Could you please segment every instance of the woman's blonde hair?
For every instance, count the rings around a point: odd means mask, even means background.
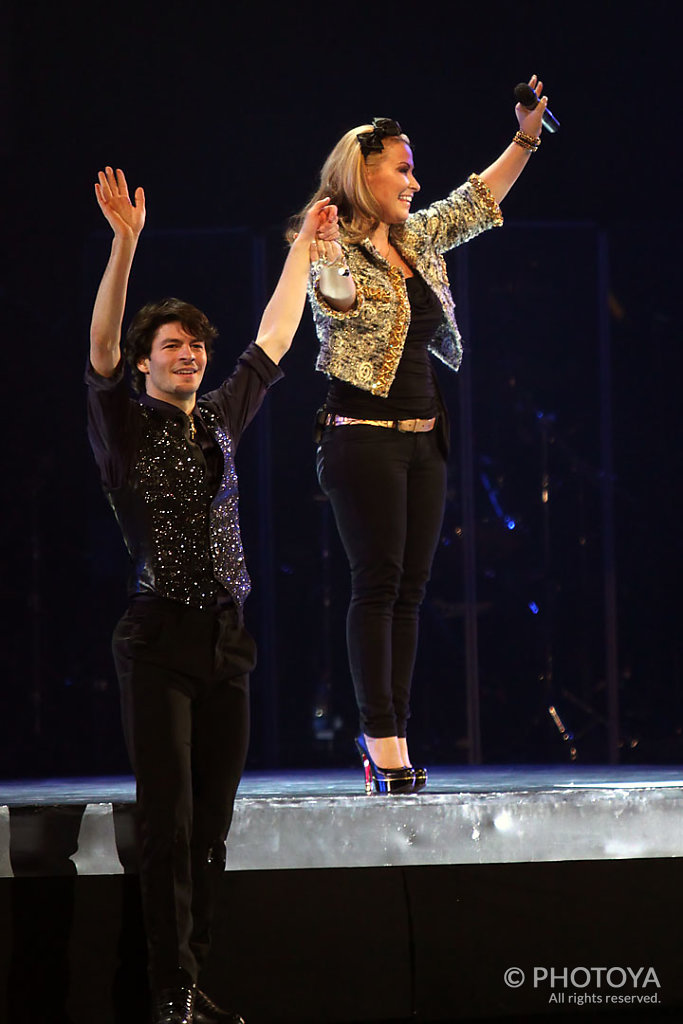
[[[308,211],[314,203],[329,195],[332,204],[338,207],[339,219],[344,229],[346,239],[353,243],[361,241],[375,230],[380,222],[380,209],[367,183],[365,169],[369,162],[382,156],[381,150],[364,156],[358,137],[361,133],[373,131],[373,124],[357,126],[347,132],[334,147],[322,167],[319,186],[304,208],[291,219],[288,234],[290,240],[299,229]],[[404,133],[383,138],[383,143],[400,141],[410,145],[410,140]]]

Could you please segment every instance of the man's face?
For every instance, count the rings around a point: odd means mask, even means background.
[[[138,369],[145,374],[146,393],[150,396],[184,408],[192,401],[201,383],[207,364],[207,355],[204,342],[196,339],[186,332],[180,322],[174,321],[160,325],[153,339],[150,355],[138,361]]]

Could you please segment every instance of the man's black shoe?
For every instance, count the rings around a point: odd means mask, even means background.
[[[245,1024],[244,1020],[238,1013],[234,1012],[226,1011],[217,1006],[202,990],[196,988],[195,993],[194,1013],[193,1020],[194,1024]]]
[[[193,1024],[196,1019],[193,1014],[195,1001],[195,987],[182,987],[181,988],[167,989],[160,992],[154,999],[154,1007],[153,1024]]]

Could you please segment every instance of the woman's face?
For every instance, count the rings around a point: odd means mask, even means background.
[[[366,166],[366,178],[368,186],[380,208],[382,222],[392,225],[405,222],[409,215],[413,196],[421,187],[414,176],[412,152],[408,144],[398,139],[394,140],[385,139],[383,153],[370,157],[370,161]]]

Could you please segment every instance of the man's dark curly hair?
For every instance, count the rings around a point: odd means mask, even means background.
[[[126,358],[131,368],[133,388],[140,393],[145,393],[145,375],[138,368],[137,363],[150,355],[154,337],[159,327],[166,323],[178,321],[187,333],[196,339],[204,342],[208,359],[212,354],[212,343],[219,333],[203,312],[190,304],[173,297],[169,297],[156,302],[146,304],[136,313],[126,333],[125,346]]]

